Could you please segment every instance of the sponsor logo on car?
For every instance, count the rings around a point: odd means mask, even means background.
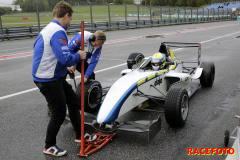
[[[162,78],[158,79],[154,82],[154,86],[160,85],[162,83],[162,79],[160,79]]]

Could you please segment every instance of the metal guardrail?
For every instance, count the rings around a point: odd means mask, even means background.
[[[97,30],[101,30],[106,31],[115,30],[132,29],[136,28],[153,27],[169,25],[187,24],[194,23],[210,22],[217,21],[230,20],[233,18],[229,15],[224,15],[222,16],[204,16],[198,17],[200,16],[182,17],[180,18],[179,16],[172,18],[171,17],[151,20],[143,20],[123,21],[98,22],[94,23],[85,23],[85,30],[92,32],[94,32]],[[39,30],[38,26],[33,26],[35,27],[18,27],[4,28],[0,28],[0,41],[15,39],[31,38],[36,36],[39,34]],[[69,34],[74,34],[81,31],[81,27],[80,23],[78,24],[72,24],[67,32]],[[40,30],[41,29],[45,26],[40,26]]]

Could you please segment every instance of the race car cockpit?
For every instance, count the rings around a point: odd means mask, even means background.
[[[171,48],[170,48],[163,43],[161,43],[159,50],[160,53],[164,53],[166,56],[166,58],[167,62],[171,62],[175,60],[176,58]]]
[[[153,67],[151,61],[152,61],[152,57],[148,58],[144,58],[144,55],[141,53],[131,53],[127,60],[127,63],[128,69],[134,69],[139,68],[145,70],[153,70]],[[165,69],[169,68],[169,65],[173,65],[175,63],[173,63],[176,59],[172,50],[166,44],[162,43],[161,44],[158,52],[165,55],[166,59],[166,67],[160,69]]]
[[[152,57],[151,57],[147,59],[144,60],[146,61],[143,61],[139,68],[139,69],[146,70],[154,70],[152,64]],[[162,67],[160,70],[166,69],[170,68],[168,67],[175,64],[175,62],[173,61],[168,62],[170,61],[166,61],[166,63],[163,69]]]

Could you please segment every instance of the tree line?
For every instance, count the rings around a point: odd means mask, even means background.
[[[182,6],[201,7],[207,5],[211,3],[211,0],[142,0],[140,5],[157,6]],[[37,1],[39,11],[48,11],[52,10],[56,3],[57,3],[61,0],[19,0],[15,0],[14,4],[16,5],[20,5],[21,8],[23,12],[33,12],[37,10],[37,6],[36,3]],[[105,3],[105,2],[109,3],[118,4],[132,4],[135,2],[132,0],[90,0],[90,2]],[[79,3],[79,0],[64,0],[70,4]]]
[[[0,7],[0,16],[5,14],[9,14],[13,13],[12,8],[10,7]]]
[[[159,5],[162,6],[177,6],[184,7],[182,6],[196,7],[200,7],[205,6],[211,4],[211,0],[146,0],[146,4],[148,5],[159,6]],[[144,0],[143,2],[145,2]]]

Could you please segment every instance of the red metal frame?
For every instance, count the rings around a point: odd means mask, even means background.
[[[85,144],[84,139],[84,60],[81,60],[81,145],[80,154],[85,154],[84,149],[84,142]],[[84,21],[81,21],[81,51],[84,51]]]
[[[81,146],[80,153],[77,155],[80,156],[85,157],[89,155],[90,154],[94,153],[100,149],[108,143],[114,137],[116,133],[115,132],[111,133],[103,133],[99,131],[94,132],[93,134],[97,135],[98,137],[95,141],[91,142],[84,139],[84,60],[81,60]],[[81,21],[81,51],[84,51],[84,21]]]
[[[87,156],[96,152],[99,150],[112,140],[112,139],[116,134],[116,132],[109,133],[105,133],[98,131],[97,131],[93,133],[94,136],[94,134],[98,136],[98,138],[94,141],[92,142],[85,140],[84,147],[86,146],[85,150],[84,148],[84,154],[82,154],[83,152],[80,152],[78,155],[78,156],[87,157]],[[81,149],[82,147],[82,142],[81,144]]]

